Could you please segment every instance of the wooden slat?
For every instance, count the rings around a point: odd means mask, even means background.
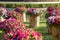
[[[1,1],[5,1],[9,2],[7,1],[14,2],[31,2],[29,1],[36,2],[40,2],[38,1],[43,2],[53,2],[51,1],[55,2],[60,0],[0,0]]]
[[[52,4],[60,3],[60,2],[1,2],[0,0],[0,3],[5,4],[3,3],[8,4],[49,4],[47,3]]]

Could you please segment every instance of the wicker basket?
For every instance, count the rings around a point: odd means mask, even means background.
[[[60,40],[60,26],[58,26],[54,25],[53,27],[52,25],[52,32],[53,40]]]

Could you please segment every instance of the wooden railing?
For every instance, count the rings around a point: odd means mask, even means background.
[[[54,1],[55,2],[60,0],[0,0],[1,1],[8,1],[13,2],[11,1],[16,2],[20,2],[18,1],[23,2],[29,2],[27,1],[31,2],[29,1],[36,2],[40,2],[38,1],[43,2],[53,2]]]

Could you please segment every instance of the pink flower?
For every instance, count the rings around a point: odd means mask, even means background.
[[[32,30],[31,35],[32,33],[32,37],[34,37],[36,34],[36,32]]]

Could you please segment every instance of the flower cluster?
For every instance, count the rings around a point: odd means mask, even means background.
[[[23,23],[18,20],[17,20],[14,18],[10,18],[0,23],[0,29],[1,27],[4,32],[5,32],[4,36],[4,40],[33,40],[31,39],[35,40],[39,40],[42,35],[42,34],[39,33],[34,31],[34,30],[27,28],[24,26],[23,27]]]
[[[1,7],[0,8],[0,15],[5,14],[7,11],[5,8]]]
[[[27,12],[29,13],[27,14],[31,14],[35,15],[40,13],[40,11],[38,9],[34,8],[29,8]]]
[[[2,28],[4,32],[9,32],[10,30],[14,30],[13,31],[19,28],[24,28],[24,24],[21,22],[19,21],[21,20],[17,20],[14,18],[10,18],[2,22],[0,22],[0,28]]]
[[[0,10],[0,15],[2,15],[3,14]]]
[[[8,19],[12,17],[13,18],[17,19],[21,21],[23,21],[23,15],[14,11],[8,11],[6,14],[7,17],[4,19]]]
[[[22,7],[18,7],[14,10],[17,11],[19,13],[23,13],[25,11]]]
[[[2,22],[0,22],[0,28],[2,28],[3,32],[5,32],[4,36],[4,40],[40,40],[40,37],[43,35],[31,29],[27,28],[23,25],[23,23],[18,20],[17,20],[14,18],[10,18]]]
[[[42,35],[40,33],[36,32],[33,30],[27,29],[23,31],[24,30],[19,29],[14,32],[10,31],[10,32],[4,35],[5,40],[40,40],[40,38]]]
[[[3,15],[3,17],[6,13],[7,11],[8,10],[2,7],[0,7],[0,15]]]
[[[24,23],[23,22],[23,18],[21,14],[15,11],[8,11],[6,15],[7,17],[6,18],[8,19],[3,20],[5,21],[0,22],[0,28],[3,30],[4,34],[4,40],[40,40],[40,39],[42,35],[42,34],[39,33],[31,29],[27,28],[26,27]],[[22,22],[21,20],[22,18]],[[38,13],[38,12],[37,11],[37,13]],[[19,21],[19,19],[20,19],[20,20]]]
[[[9,11],[5,14],[8,16],[12,17],[13,16],[13,12],[11,11]]]
[[[50,25],[54,24],[55,22],[55,18],[57,17],[53,16],[52,16],[48,17],[48,19],[47,24]]]
[[[48,24],[50,25],[54,24],[55,25],[60,25],[60,16],[56,15],[57,16],[52,16],[48,18]]]
[[[7,19],[2,22],[0,22],[0,29],[1,27],[4,33],[5,33],[4,36],[4,40],[40,40],[40,37],[43,35],[31,29],[25,27],[25,26],[21,21],[17,20],[14,18],[10,18],[8,19]]]
[[[48,7],[47,11],[49,12],[46,14],[50,15],[47,17],[47,24],[50,25],[60,25],[60,10],[57,9],[57,10],[53,7]],[[56,14],[53,13],[57,12],[56,13]]]
[[[45,17],[47,18],[51,16],[55,16],[56,14],[56,8],[52,7],[48,7],[47,10],[46,16]]]

